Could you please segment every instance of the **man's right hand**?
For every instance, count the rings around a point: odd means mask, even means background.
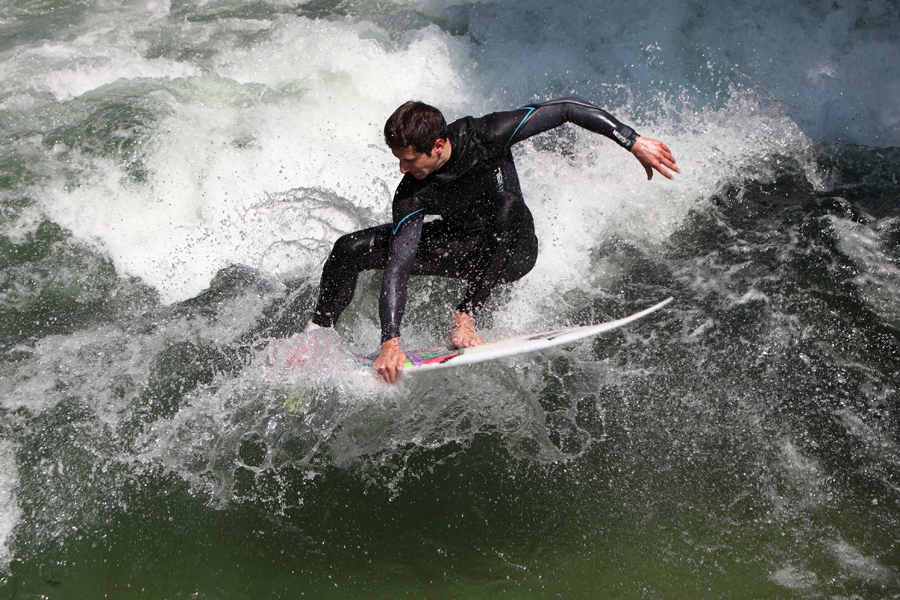
[[[381,353],[374,362],[374,376],[379,379],[388,383],[394,383],[399,380],[406,358],[405,353],[400,349],[399,342],[399,338],[391,338],[381,344]]]

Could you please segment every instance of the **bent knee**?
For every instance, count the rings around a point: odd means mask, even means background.
[[[351,233],[342,236],[336,240],[332,248],[331,257],[338,259],[345,260],[358,255],[359,251],[359,240],[355,238],[355,234]]]
[[[532,234],[527,239],[522,241],[514,251],[508,262],[504,279],[507,283],[515,281],[522,278],[532,270],[536,263],[538,255],[538,244],[537,237]]]
[[[359,270],[375,268],[383,262],[389,242],[386,237],[382,227],[377,227],[342,235],[333,245],[329,260],[344,265],[356,265]]]

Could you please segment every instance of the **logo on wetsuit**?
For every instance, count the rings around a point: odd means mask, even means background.
[[[499,167],[495,171],[495,175],[497,182],[497,187],[498,191],[502,193],[504,190],[504,182],[501,170]]]

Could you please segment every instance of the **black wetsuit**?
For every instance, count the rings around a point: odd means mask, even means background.
[[[602,110],[574,97],[531,105],[509,112],[492,113],[481,118],[466,117],[449,124],[451,156],[441,168],[419,181],[407,173],[395,193],[392,210],[393,223],[348,234],[338,239],[323,269],[319,299],[312,321],[319,326],[332,326],[351,301],[359,272],[371,269],[385,269],[379,305],[383,341],[399,336],[410,275],[434,275],[466,279],[467,291],[457,310],[474,315],[497,284],[515,281],[529,272],[536,262],[538,247],[532,216],[523,199],[511,151],[511,145],[569,122],[610,138],[629,150],[638,136],[633,130]],[[425,222],[426,215],[438,215],[441,219]]]

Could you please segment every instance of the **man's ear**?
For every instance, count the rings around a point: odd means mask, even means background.
[[[445,145],[446,140],[442,138],[438,138],[435,142],[432,149],[432,153],[436,152],[440,154],[443,152]]]

